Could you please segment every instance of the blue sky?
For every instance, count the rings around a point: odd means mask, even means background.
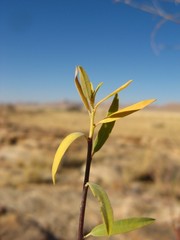
[[[121,92],[120,97],[122,103],[129,103],[155,97],[160,105],[171,102],[180,102],[180,25],[169,20],[159,28],[154,37],[156,47],[152,47],[152,37],[158,24],[162,18],[158,16],[127,5],[119,1],[107,0],[0,0],[0,102],[44,102],[65,100],[79,100],[74,83],[74,70],[77,65],[83,65],[95,87],[100,82],[105,82],[99,93],[99,98],[104,96],[130,79],[134,80],[129,87]],[[161,9],[175,13],[180,12],[180,3],[168,5],[161,2]],[[139,1],[133,1],[138,5]]]

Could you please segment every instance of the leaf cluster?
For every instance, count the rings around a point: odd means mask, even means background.
[[[85,238],[91,236],[97,237],[110,236],[119,234],[126,233],[153,223],[155,219],[151,218],[132,218],[117,220],[115,221],[113,216],[113,212],[110,201],[107,194],[104,190],[103,188],[96,184],[92,183],[87,183],[87,184],[90,188],[93,194],[98,200],[100,204],[100,207],[103,220],[103,224],[98,225],[93,228],[85,237]]]
[[[88,112],[90,120],[89,135],[90,136],[86,136],[83,132],[75,132],[70,134],[62,141],[57,150],[54,159],[52,167],[52,177],[54,185],[57,171],[61,163],[61,161],[66,151],[73,142],[78,138],[83,136],[86,140],[91,139],[93,143],[91,157],[102,148],[105,143],[109,137],[112,131],[116,121],[133,113],[142,109],[155,101],[155,99],[150,99],[141,101],[127,107],[119,109],[119,98],[118,96],[119,92],[128,87],[132,80],[127,81],[127,82],[112,92],[96,103],[96,96],[103,83],[99,83],[95,89],[90,81],[86,72],[81,66],[77,66],[75,73],[75,79],[74,79],[77,90],[84,105]],[[102,215],[103,223],[99,225],[92,229],[90,233],[85,236],[86,237],[90,236],[90,235],[98,237],[101,236],[109,236],[113,235],[127,232],[144,226],[153,222],[155,219],[147,218],[135,218],[119,220],[115,221],[113,215],[113,211],[108,197],[106,193],[103,188],[98,185],[94,183],[86,182],[84,187],[90,188],[93,194],[98,200],[100,203],[100,208]],[[95,122],[95,118],[96,112],[99,106],[104,102],[111,97],[113,97],[112,101],[108,110],[106,116],[97,123]],[[96,135],[94,134],[96,126],[100,124],[101,126]]]

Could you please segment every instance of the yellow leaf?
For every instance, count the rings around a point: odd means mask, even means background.
[[[89,104],[86,97],[85,96],[83,92],[80,84],[77,77],[75,77],[75,84],[76,86],[82,101],[84,105],[87,109],[90,113],[91,112]]]
[[[129,106],[113,113],[99,122],[98,124],[102,123],[106,123],[110,122],[115,121],[121,118],[131,114],[142,109],[156,100],[157,99],[150,99],[148,100],[144,100]]]
[[[86,72],[83,68],[84,67],[78,66],[77,68],[77,72],[79,72],[80,79],[82,90],[86,98],[90,101],[92,93],[92,83],[90,83],[88,76]]]
[[[129,80],[128,82],[121,86],[111,93],[97,103],[95,107],[96,108],[103,102],[109,98],[116,94],[128,86],[132,81],[133,80]]]
[[[82,136],[85,136],[85,134],[81,132],[75,132],[73,133],[72,133],[65,137],[59,146],[56,152],[53,163],[52,168],[52,176],[53,182],[55,185],[55,178],[58,168],[65,153],[68,148],[73,141]]]

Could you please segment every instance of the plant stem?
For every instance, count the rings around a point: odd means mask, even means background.
[[[92,138],[88,138],[88,148],[87,153],[86,166],[84,178],[83,188],[82,193],[82,197],[80,209],[79,221],[78,238],[76,239],[81,240],[83,240],[84,232],[83,233],[84,225],[85,212],[86,206],[87,194],[88,190],[88,186],[86,186],[86,184],[89,180],[90,171],[92,156]]]

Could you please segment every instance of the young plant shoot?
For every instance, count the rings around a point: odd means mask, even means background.
[[[99,83],[97,87],[94,89],[93,85],[90,81],[86,72],[81,66],[77,66],[75,73],[75,84],[81,99],[89,115],[90,123],[88,136],[81,132],[74,132],[65,137],[57,149],[52,166],[52,177],[54,185],[55,183],[57,171],[61,163],[61,161],[66,151],[74,140],[82,136],[87,142],[87,150],[86,165],[82,193],[82,198],[80,207],[79,224],[77,240],[82,240],[90,236],[99,237],[109,237],[113,235],[125,233],[145,226],[152,223],[155,220],[151,218],[132,218],[116,220],[113,215],[113,210],[107,194],[102,187],[89,181],[90,171],[92,159],[94,157],[95,153],[99,151],[105,143],[109,136],[113,128],[116,121],[133,113],[142,109],[155,101],[155,99],[144,100],[119,110],[119,102],[118,93],[127,87],[133,81],[130,80],[115,90],[98,102],[96,102],[96,95],[103,83]],[[88,234],[84,236],[84,222],[87,194],[89,188],[96,199],[97,198],[100,205],[100,210],[102,217],[102,224],[95,226]],[[95,116],[99,106],[113,96],[112,102],[106,115],[103,119],[96,123],[95,120]],[[97,133],[95,135],[96,125],[101,125]]]

